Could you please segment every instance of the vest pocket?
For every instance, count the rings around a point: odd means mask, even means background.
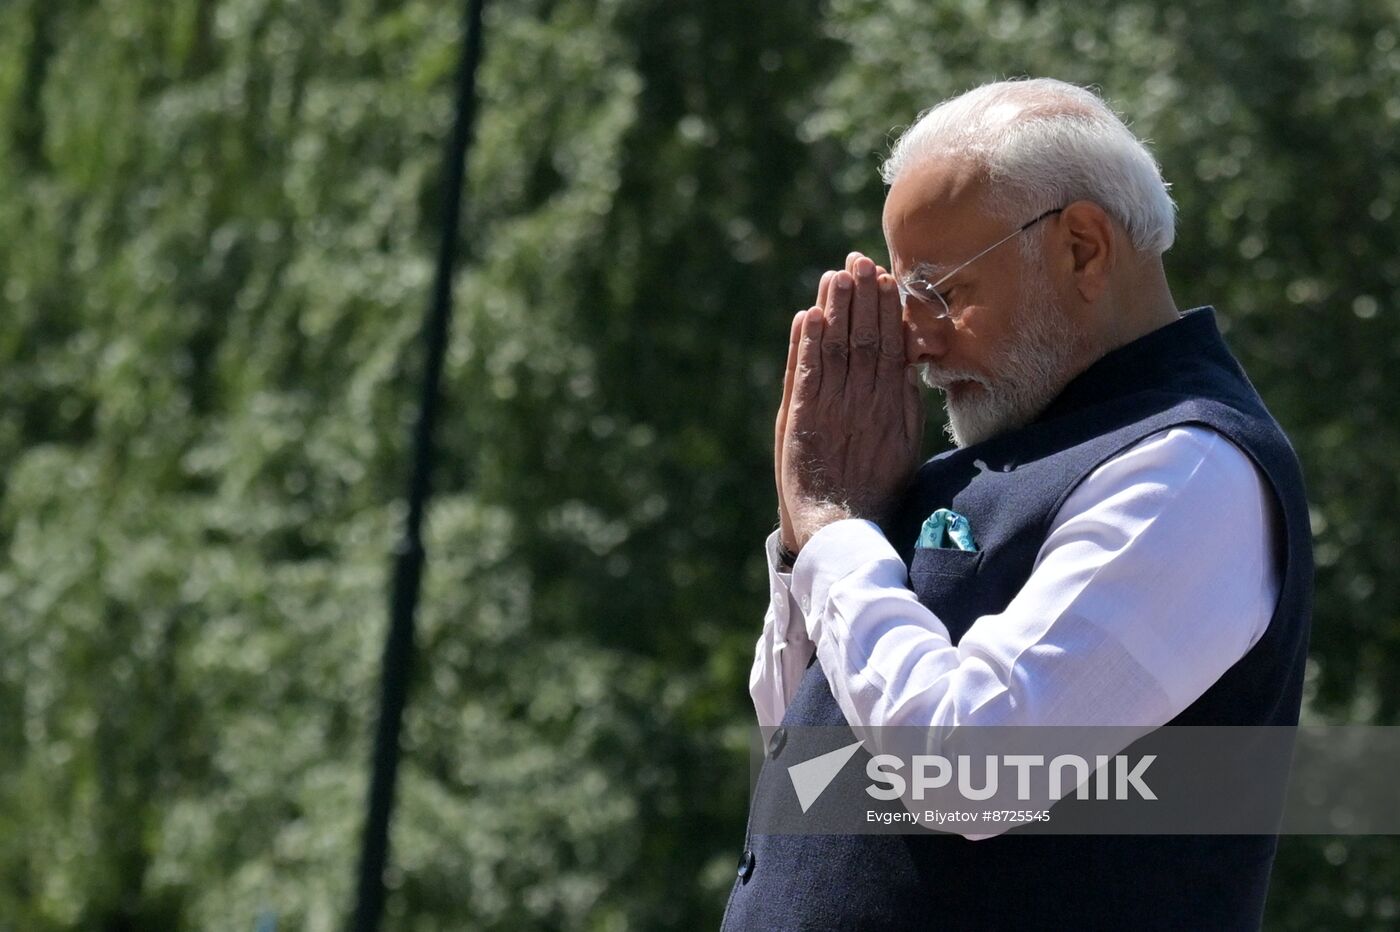
[[[911,559],[909,573],[911,581],[917,582],[920,578],[941,577],[964,577],[974,574],[981,563],[985,550],[967,551],[954,548],[916,548]]]

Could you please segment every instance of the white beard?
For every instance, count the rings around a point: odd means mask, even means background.
[[[948,422],[945,431],[957,447],[972,445],[1028,423],[1047,407],[1065,384],[1068,367],[1076,351],[1076,335],[1054,302],[1042,269],[1028,283],[1028,291],[1037,296],[1023,306],[1012,328],[1014,340],[993,363],[994,378],[934,368],[927,362],[920,364],[920,376],[927,386],[944,390]],[[945,387],[959,379],[977,382],[976,386],[961,385],[955,401]]]

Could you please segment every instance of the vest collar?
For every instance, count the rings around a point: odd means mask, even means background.
[[[1219,350],[1230,358],[1217,324],[1215,308],[1208,305],[1184,311],[1177,319],[1108,352],[1072,379],[1033,423],[1041,423],[1123,394],[1140,386],[1161,385],[1167,382],[1168,370],[1180,370],[1185,359],[1207,355],[1218,356]]]

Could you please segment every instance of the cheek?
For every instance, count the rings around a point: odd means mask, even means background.
[[[959,321],[958,331],[990,344],[998,342],[1007,332],[1015,329],[1021,317],[1024,306],[1022,290],[1015,281],[1002,278],[979,282],[977,286],[968,290],[963,297],[965,310]]]

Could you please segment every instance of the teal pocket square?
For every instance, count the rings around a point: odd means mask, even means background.
[[[946,508],[941,508],[934,512],[923,524],[916,546],[918,548],[946,548],[977,552],[978,548],[973,539],[970,524],[965,516]]]

